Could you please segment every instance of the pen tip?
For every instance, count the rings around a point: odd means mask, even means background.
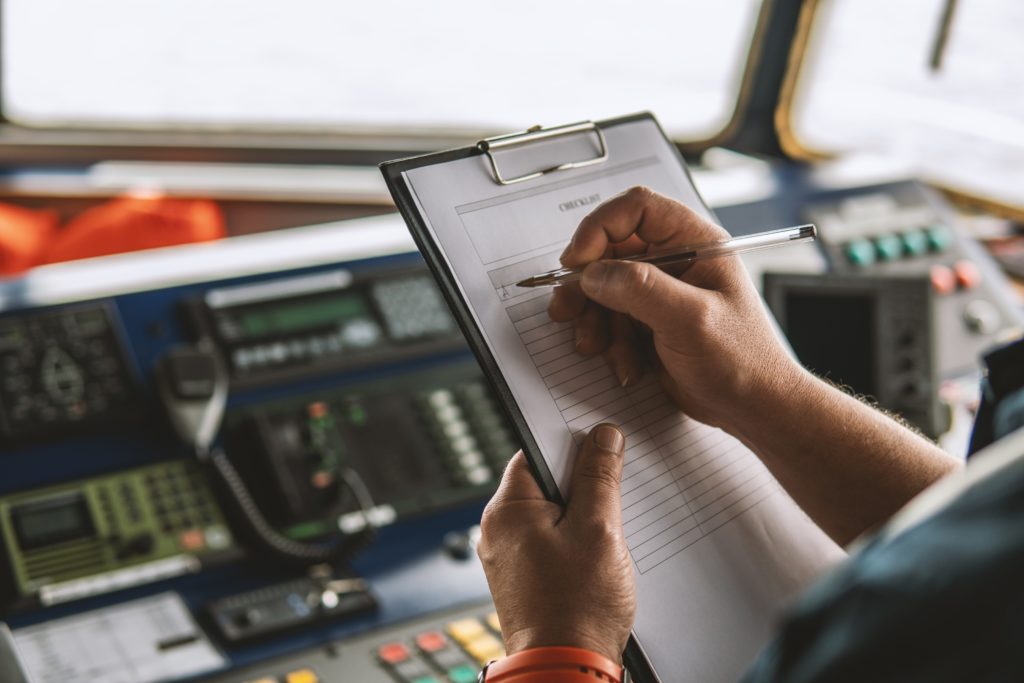
[[[532,287],[535,279],[531,277],[516,283],[516,287]]]

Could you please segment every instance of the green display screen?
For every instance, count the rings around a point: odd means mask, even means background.
[[[328,298],[303,302],[285,302],[275,307],[262,308],[239,313],[238,322],[245,335],[257,337],[285,333],[332,324],[337,324],[356,318],[369,316],[364,299],[356,294],[344,297]]]

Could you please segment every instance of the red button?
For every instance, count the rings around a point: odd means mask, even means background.
[[[982,277],[980,271],[972,261],[962,260],[956,262],[953,267],[957,282],[961,288],[967,289],[971,289],[980,284]]]
[[[440,633],[436,631],[429,631],[417,635],[415,639],[417,646],[426,653],[432,653],[446,648],[448,644],[444,636]]]
[[[378,650],[378,655],[381,660],[392,665],[398,664],[410,658],[410,652],[404,644],[395,642],[383,645]]]
[[[933,289],[940,295],[945,295],[953,292],[956,288],[956,277],[951,269],[944,265],[933,265],[930,270],[930,278]]]

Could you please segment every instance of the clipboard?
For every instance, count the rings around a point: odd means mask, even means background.
[[[564,503],[558,490],[567,470],[565,453],[553,453],[550,433],[541,432],[547,450],[543,450],[526,417],[538,424],[538,406],[520,404],[502,367],[516,368],[511,356],[526,357],[546,381],[524,338],[515,328],[515,316],[502,317],[499,335],[510,329],[515,348],[500,336],[490,340],[502,355],[497,358],[477,317],[488,314],[487,325],[495,324],[495,298],[482,287],[501,286],[490,276],[510,263],[517,267],[534,266],[533,255],[562,247],[567,237],[564,233],[570,213],[562,218],[557,230],[538,242],[530,206],[553,188],[598,187],[617,193],[636,183],[618,184],[630,177],[649,178],[669,188],[713,219],[713,214],[695,189],[683,157],[650,112],[612,119],[541,129],[487,139],[463,148],[388,162],[379,166],[397,206],[513,428],[542,491],[552,501]],[[708,531],[695,521],[696,540],[673,536],[664,546],[656,545],[677,531],[654,529],[655,551],[640,557],[630,550],[638,576],[638,620],[623,655],[635,682],[658,682],[657,667],[673,677],[684,673],[669,667],[681,662],[694,680],[721,681],[738,679],[764,642],[784,593],[800,588],[843,555],[780,489],[760,461],[757,485],[775,487]],[[693,460],[713,460],[728,448],[728,457],[747,466],[757,457],[732,437],[687,418],[673,407],[680,430],[691,428],[696,440],[716,431],[707,454]],[[693,618],[721,608],[701,636],[671,635],[669,625],[679,623],[677,607]],[[715,585],[729,551],[745,552],[749,546],[751,562],[765,561],[764,568],[738,567],[732,578]],[[662,596],[681,592],[680,576],[698,577],[706,591],[690,591],[666,602]],[[472,265],[454,256],[455,241],[441,245],[433,229],[442,227],[451,240],[458,233],[458,253],[475,261]],[[579,432],[565,419],[558,444],[568,447]],[[710,537],[710,553],[683,553],[686,548]],[[499,232],[503,226],[516,226],[525,231],[513,239]],[[807,539],[807,550],[799,550],[809,524],[821,537]],[[428,167],[450,163],[451,175],[430,172]],[[789,552],[772,555],[772,544],[781,539]],[[756,506],[764,509],[741,523],[739,517]],[[517,222],[504,219],[520,210],[519,203],[527,204]],[[746,545],[745,535],[753,528],[761,535]],[[711,642],[716,635],[736,639],[728,644]],[[665,501],[666,505],[687,498],[682,492]],[[561,147],[574,152],[564,157],[552,152]],[[483,295],[494,310],[482,312]],[[547,244],[555,233],[561,235],[559,244]],[[461,282],[455,269],[474,279]],[[627,468],[632,437],[627,434]],[[499,312],[510,315],[514,303]],[[562,470],[553,473],[549,460]],[[635,141],[641,149],[625,149]],[[743,594],[727,604],[734,592]],[[457,223],[461,232],[450,232]]]
[[[533,127],[525,131],[483,140],[471,146],[386,162],[380,164],[387,186],[417,245],[492,388],[499,397],[505,414],[513,428],[533,473],[545,495],[552,501],[564,504],[558,488],[509,386],[472,315],[469,307],[454,284],[455,277],[424,223],[402,173],[412,169],[479,156],[486,157],[496,186],[507,186],[590,166],[606,163],[609,157],[604,131],[615,126],[646,120],[657,125],[666,142],[674,147],[679,161],[689,177],[689,171],[682,156],[649,111],[593,122],[582,122],[551,128]],[[591,158],[571,159],[527,173],[507,174],[501,164],[501,152],[560,137],[576,135],[592,136],[596,144],[595,154]],[[657,679],[632,636],[623,657],[625,663],[637,683],[657,683]]]
[[[692,182],[689,171],[681,154],[650,112],[642,112],[620,117],[592,122],[580,122],[551,128],[533,127],[521,132],[485,139],[471,146],[385,162],[379,165],[387,186],[416,244],[439,286],[457,322],[493,389],[499,397],[507,418],[513,427],[533,472],[542,490],[550,500],[564,504],[555,481],[545,462],[509,387],[472,316],[468,305],[454,285],[455,277],[425,225],[403,175],[408,170],[479,156],[486,157],[495,185],[502,186],[517,184],[557,173],[605,163],[609,157],[604,131],[610,128],[639,121],[649,121],[657,125],[665,141],[675,149],[680,164]],[[502,172],[500,157],[502,151],[523,147],[538,142],[574,135],[591,135],[596,143],[595,155],[589,158],[571,159],[527,173],[508,175]],[[705,202],[703,208],[714,215]]]

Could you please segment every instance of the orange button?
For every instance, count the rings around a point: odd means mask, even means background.
[[[930,278],[933,289],[940,295],[944,295],[952,293],[956,288],[956,277],[951,269],[944,265],[937,264],[932,266],[930,270]]]
[[[962,289],[972,289],[980,284],[982,277],[978,268],[973,262],[966,260],[960,260],[955,263],[953,268],[957,282]]]
[[[416,635],[415,640],[417,645],[423,652],[432,653],[441,650],[447,647],[448,643],[444,635],[436,631],[429,631]]]
[[[405,645],[401,643],[396,642],[383,645],[378,649],[378,657],[383,661],[392,665],[397,664],[409,659],[410,655],[409,651]]]
[[[179,545],[183,550],[192,551],[201,550],[205,545],[205,538],[201,529],[190,529],[182,532],[179,536]]]

